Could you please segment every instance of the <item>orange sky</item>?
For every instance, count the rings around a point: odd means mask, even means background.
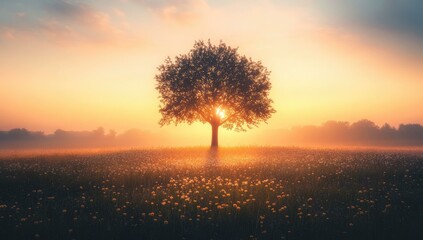
[[[44,131],[48,134],[59,128],[69,130],[91,130],[100,126],[120,132],[132,128],[205,136],[204,144],[208,144],[211,127],[200,124],[175,126],[159,128],[158,97],[154,88],[156,69],[166,57],[188,52],[196,40],[209,39],[216,44],[220,39],[232,46],[239,46],[239,52],[261,62],[270,69],[273,88],[271,94],[277,113],[265,124],[247,134],[253,137],[259,130],[288,128],[298,125],[320,124],[328,120],[356,121],[365,117],[380,125],[386,122],[396,125],[400,123],[410,122],[423,124],[423,98],[422,90],[423,63],[420,49],[410,51],[414,43],[421,41],[382,27],[369,30],[361,26],[332,24],[337,20],[327,17],[328,13],[311,4],[281,4],[276,1],[234,1],[229,3],[218,1],[148,1],[106,1],[100,5],[96,2],[56,1],[49,5],[30,5],[20,4],[4,6],[3,11],[8,10],[8,15],[0,18],[0,129],[5,130],[18,127]],[[239,136],[221,131],[223,144],[225,136]]]

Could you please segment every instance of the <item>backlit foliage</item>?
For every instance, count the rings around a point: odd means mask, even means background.
[[[167,58],[164,64],[158,68],[160,73],[156,75],[157,85],[161,100],[160,113],[162,114],[161,125],[172,123],[177,124],[183,122],[190,124],[196,121],[224,127],[228,129],[243,130],[256,126],[262,121],[266,121],[276,111],[271,107],[272,100],[268,97],[271,86],[269,79],[270,72],[259,62],[255,62],[244,56],[239,55],[236,48],[232,48],[221,41],[217,46],[209,42],[197,41],[190,53],[177,56],[174,60]],[[224,110],[224,117],[216,112],[217,108]]]

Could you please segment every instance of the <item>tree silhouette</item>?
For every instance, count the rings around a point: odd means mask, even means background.
[[[174,61],[168,57],[163,64],[158,67],[159,74],[155,76],[157,83],[156,89],[160,92],[160,112],[162,116],[160,122],[161,126],[172,123],[178,124],[184,122],[190,124],[197,120],[203,123],[210,123],[212,127],[212,146],[218,146],[218,130],[219,126],[240,131],[257,126],[260,121],[267,121],[275,111],[271,106],[272,100],[268,97],[271,86],[269,79],[270,72],[262,65],[260,61],[256,62],[238,54],[237,49],[229,46],[222,42],[218,45],[211,44],[210,40],[206,43],[202,41],[196,41],[193,48],[189,53],[177,56]]]

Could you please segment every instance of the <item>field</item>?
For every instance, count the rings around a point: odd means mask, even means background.
[[[218,149],[197,148],[134,150],[107,152],[40,154],[0,157],[0,239],[423,239],[423,152],[406,152],[353,150],[320,150],[289,148],[258,148],[222,148]]]

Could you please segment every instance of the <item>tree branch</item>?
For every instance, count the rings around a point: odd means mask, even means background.
[[[234,113],[229,116],[224,120],[220,122],[219,126],[225,123],[226,122],[231,118],[237,115],[237,112]]]

